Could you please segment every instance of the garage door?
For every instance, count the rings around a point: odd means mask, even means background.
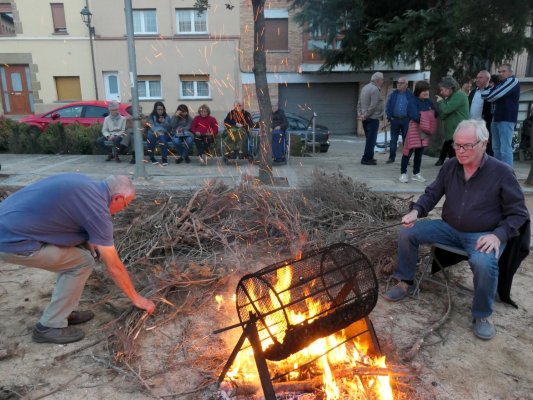
[[[317,112],[317,123],[328,127],[331,133],[336,134],[355,134],[356,130],[356,117],[357,83],[335,83],[327,84],[321,83],[319,84],[296,84],[280,85],[279,91],[280,105],[288,112],[292,112],[307,118],[311,118],[313,112]]]

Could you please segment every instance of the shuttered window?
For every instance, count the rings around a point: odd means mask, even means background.
[[[270,51],[288,51],[288,18],[265,18],[265,50]]]
[[[50,3],[51,8],[52,16],[54,31],[54,33],[67,33],[66,23],[64,9],[64,3]]]

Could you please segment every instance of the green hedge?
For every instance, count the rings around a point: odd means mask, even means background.
[[[78,124],[64,125],[60,123],[49,124],[43,133],[37,127],[31,126],[7,119],[0,119],[0,150],[18,154],[97,154],[97,150],[95,147],[95,141],[101,134],[101,125],[97,124],[87,127]]]

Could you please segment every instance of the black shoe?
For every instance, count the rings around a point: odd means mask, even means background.
[[[175,161],[176,164],[179,164],[183,162],[185,160],[181,157],[178,157]]]
[[[164,166],[168,166],[168,163],[167,159],[162,159],[161,165]]]
[[[105,161],[107,162],[110,161],[114,158],[112,154],[109,154],[106,159]]]
[[[190,159],[189,156],[186,156],[185,159],[185,161],[188,165],[191,161]]]
[[[94,314],[92,311],[88,310],[83,310],[85,311],[74,311],[69,315],[67,320],[69,325],[75,325],[84,323],[89,321],[93,319],[94,318]]]
[[[396,161],[394,159],[390,158],[385,162],[388,164],[394,163]]]
[[[150,162],[155,165],[160,163],[154,158],[152,158],[151,157]]]
[[[48,328],[39,324],[35,326],[33,331],[32,338],[33,341],[39,343],[50,343],[63,344],[76,342],[84,338],[85,334],[81,329],[74,327],[69,326],[64,328]]]
[[[369,160],[362,159],[361,162],[362,165],[377,165],[377,161],[375,159]]]
[[[118,163],[122,162],[121,161],[118,155],[115,157],[115,161]]]
[[[440,159],[433,165],[438,166],[442,166],[444,162],[444,161]]]

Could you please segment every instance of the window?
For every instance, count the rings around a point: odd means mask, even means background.
[[[180,75],[180,98],[195,99],[201,99],[210,98],[209,75]]]
[[[64,9],[64,3],[51,3],[50,5],[51,7],[53,24],[54,28],[54,32],[59,34],[63,33],[67,33],[65,16]]]
[[[138,85],[138,93],[140,99],[161,99],[162,97],[161,84],[161,80],[160,76],[139,76],[137,81]]]
[[[53,113],[54,114],[58,114],[59,118],[80,118],[81,116],[82,111],[83,107],[81,106],[69,106],[48,114],[44,117],[47,118],[52,118]]]
[[[12,11],[12,7],[10,3],[0,3],[0,35],[14,35],[15,33],[14,20]]]
[[[198,12],[197,10],[189,9],[182,9],[180,10],[176,10],[176,16],[177,34],[204,34],[208,33],[207,24],[207,12]]]
[[[54,77],[56,88],[58,101],[70,101],[81,100],[81,93],[80,78],[76,76],[67,76],[65,77]]]
[[[89,106],[85,106],[85,110],[84,115],[85,118],[104,118],[109,115],[109,112],[107,108],[98,106],[88,105]]]
[[[270,51],[288,51],[288,19],[265,19],[265,50]]]
[[[145,9],[143,10],[133,10],[133,16],[134,34],[157,34],[158,32],[157,26],[156,11],[155,9]]]

